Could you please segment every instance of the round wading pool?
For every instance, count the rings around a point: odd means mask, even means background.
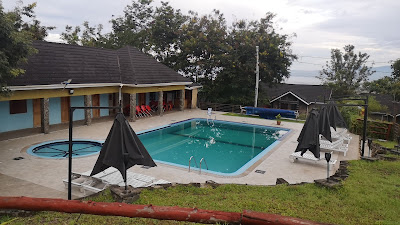
[[[68,158],[69,142],[68,140],[61,140],[57,141],[51,141],[38,144],[31,147],[26,152],[31,155],[43,158],[50,158],[55,159]],[[91,155],[96,154],[100,151],[103,143],[99,141],[89,140],[73,140],[72,151],[72,157],[79,157]]]

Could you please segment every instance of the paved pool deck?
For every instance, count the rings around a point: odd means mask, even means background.
[[[317,162],[301,161],[293,163],[288,156],[295,151],[297,140],[303,125],[302,123],[283,122],[280,126],[276,126],[276,121],[263,119],[231,116],[225,116],[223,112],[215,112],[216,119],[221,120],[278,127],[288,128],[292,131],[275,147],[245,172],[240,175],[232,177],[220,176],[207,173],[203,170],[201,175],[197,170],[189,172],[185,169],[159,163],[157,167],[146,169],[136,166],[132,167],[128,171],[134,172],[177,183],[203,183],[208,180],[212,180],[218,183],[229,183],[255,185],[274,185],[277,178],[283,178],[290,183],[312,182],[317,179],[326,178],[326,162],[322,160]],[[0,141],[0,196],[25,196],[34,197],[67,198],[67,191],[62,181],[68,177],[68,159],[45,159],[32,156],[26,153],[27,148],[35,144],[52,140],[68,139],[68,129],[64,129],[45,134],[38,134]],[[162,116],[155,116],[139,119],[135,122],[130,123],[133,129],[138,132],[192,118],[207,118],[207,112],[199,109],[176,111],[167,113]],[[73,139],[82,139],[105,140],[112,125],[112,119],[104,122],[96,122],[89,126],[79,126],[73,128]],[[358,148],[359,136],[351,134],[352,138],[346,157],[341,153],[334,153],[331,159],[338,160],[331,171],[331,176],[337,170],[340,160],[354,160],[360,158]],[[99,155],[96,155],[73,159],[73,172],[83,173],[92,169]],[[83,195],[78,191],[73,191],[73,198],[77,198]],[[264,174],[256,173],[255,170],[263,170]],[[17,157],[24,157],[20,160],[12,160]]]

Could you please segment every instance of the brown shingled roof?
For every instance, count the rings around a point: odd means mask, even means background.
[[[40,52],[28,58],[28,63],[22,66],[26,71],[25,73],[12,80],[8,86],[43,85],[59,84],[65,80],[72,79],[72,84],[120,83],[127,84],[151,84],[164,83],[189,82],[191,81],[149,56],[132,47],[128,46],[117,50],[81,46],[39,41],[34,41],[33,46]]]
[[[267,87],[263,85],[263,89],[266,90],[269,99],[272,100],[286,93],[291,92],[293,93],[306,102],[310,103],[311,102],[320,101],[321,103],[324,99],[329,99],[329,97],[331,89],[328,87],[321,85],[314,85],[294,84],[278,84],[277,86],[273,87]]]

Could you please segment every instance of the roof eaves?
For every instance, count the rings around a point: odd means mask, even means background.
[[[49,85],[37,85],[17,86],[9,86],[9,89],[12,91],[34,90],[47,89],[57,89],[64,88],[65,85],[63,84],[53,84]],[[97,87],[101,87],[118,86],[121,84],[119,83],[88,83],[86,84],[68,84],[66,88],[78,88]]]
[[[171,86],[188,85],[192,83],[193,82],[173,82],[169,83],[161,83],[145,84],[123,84],[123,86],[134,87],[143,87],[160,86]]]
[[[304,104],[309,105],[311,104],[309,103],[297,95],[292,92],[293,91],[289,91],[277,97],[270,101],[271,102],[273,102],[289,94],[291,94],[304,103]]]

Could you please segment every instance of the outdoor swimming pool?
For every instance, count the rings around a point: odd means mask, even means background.
[[[191,169],[198,169],[200,160],[204,158],[202,165],[202,171],[206,171],[212,173],[227,176],[231,176],[238,175],[242,173],[274,147],[290,130],[286,129],[256,125],[223,121],[216,120],[208,124],[206,119],[191,119],[154,130],[140,133],[139,137],[150,154],[155,161],[185,168],[187,169],[189,165],[189,160],[192,155]],[[206,168],[204,161],[207,163],[208,170]]]

